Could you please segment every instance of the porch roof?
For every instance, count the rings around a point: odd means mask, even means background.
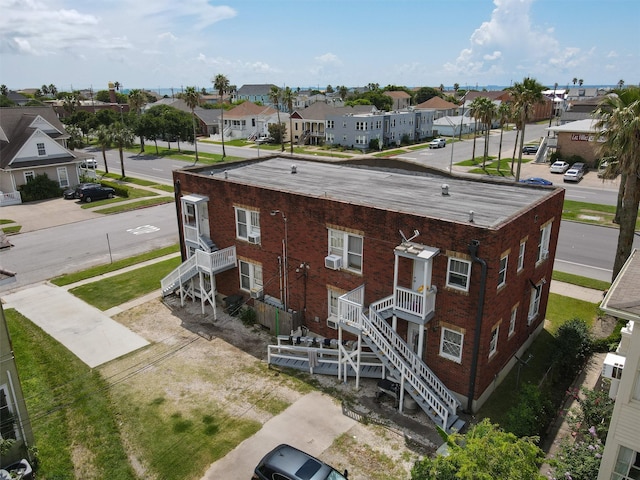
[[[496,228],[512,217],[528,210],[544,199],[562,193],[559,187],[531,187],[510,182],[491,182],[459,177],[447,177],[430,174],[388,169],[384,170],[352,166],[343,164],[305,160],[300,158],[271,157],[258,162],[241,162],[236,166],[227,163],[224,167],[204,167],[192,172],[221,180],[294,194],[319,198],[448,221],[469,224],[480,227]],[[442,184],[448,184],[448,195],[442,195]],[[292,173],[294,164],[296,173]]]

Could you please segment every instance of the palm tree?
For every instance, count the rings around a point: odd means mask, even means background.
[[[224,125],[223,110],[224,112],[223,103],[223,97],[226,92],[229,91],[230,85],[228,78],[222,74],[217,74],[213,80],[214,88],[218,93],[220,97],[220,101],[221,109],[220,113],[221,121],[221,126],[222,150],[222,154],[223,160],[226,155],[224,143]]]
[[[471,103],[469,107],[469,113],[474,120],[474,134],[473,141],[472,160],[475,164],[475,156],[477,133],[478,121],[481,119],[482,99],[486,97],[477,96]]]
[[[138,121],[141,113],[141,109],[146,102],[146,97],[142,90],[138,89],[133,89],[129,91],[127,99],[131,112],[132,110],[138,117]],[[144,141],[144,136],[140,134],[140,151],[142,154],[145,150]]]
[[[281,90],[275,85],[271,87],[269,94],[269,98],[277,112],[278,124],[278,128],[280,135],[281,147],[281,151],[284,151],[284,137],[282,129],[282,125],[280,119],[280,110],[279,103],[281,94]]]
[[[121,176],[123,179],[126,177],[125,173],[124,164],[123,149],[132,145],[134,137],[134,133],[126,126],[119,122],[115,122],[111,127],[111,137],[113,142],[119,150],[120,161],[121,165]]]
[[[500,139],[498,157],[498,162],[497,169],[500,173],[501,152],[502,148],[503,134],[505,124],[507,123],[511,115],[511,109],[510,104],[506,102],[502,102],[497,110],[497,115],[500,126]]]
[[[619,194],[619,223],[620,227],[613,269],[612,282],[616,277],[631,253],[635,232],[635,226],[638,213],[640,197],[640,87],[631,87],[623,90],[619,90],[608,96],[602,101],[595,113],[597,120],[594,127],[601,132],[600,152],[605,155],[616,156],[618,163],[618,168],[621,173],[621,178]]]
[[[457,93],[459,89],[459,83],[454,83],[453,86],[454,91],[457,95]]]
[[[120,89],[121,85],[119,81],[117,81],[113,83],[114,87],[118,92]]]
[[[482,102],[481,111],[481,120],[485,127],[485,139],[483,157],[483,170],[485,167],[488,156],[489,146],[489,137],[492,123],[497,114],[497,108],[495,104],[488,98],[484,97],[484,101]]]
[[[346,86],[342,85],[342,86],[337,87],[339,96],[343,102],[345,100],[348,94],[348,89]]]
[[[54,84],[50,84],[48,87],[49,94],[53,97],[55,97],[56,96],[58,92],[57,88]]]
[[[583,79],[579,79],[578,81],[578,85],[581,86],[582,86],[584,82]]]
[[[578,80],[577,77],[574,77],[572,80],[573,85],[575,86]]]
[[[191,86],[186,88],[183,98],[185,102],[191,110],[192,118],[193,132],[195,152],[196,160],[195,158],[195,163],[197,163],[199,159],[198,156],[197,139],[196,132],[196,126],[195,107],[200,105],[200,94],[195,87]]]
[[[101,148],[106,173],[109,173],[107,161],[106,156],[106,149],[110,147],[112,142],[112,131],[107,126],[103,125],[99,125],[96,129],[93,130],[92,135],[95,136],[97,143]]]
[[[40,90],[44,96],[48,95],[49,93],[49,88],[48,86],[43,84],[40,88]]]
[[[6,85],[5,84],[1,84],[3,85],[0,85],[0,95],[7,96],[9,91]]]
[[[516,82],[513,86],[508,89],[514,100],[515,107],[519,109],[521,114],[521,127],[522,131],[520,137],[520,145],[519,149],[517,170],[515,178],[516,182],[520,181],[520,176],[522,157],[522,151],[524,142],[526,122],[528,121],[534,105],[544,101],[544,97],[542,93],[546,88],[534,79],[529,77],[525,77],[522,82]]]
[[[624,83],[625,83],[623,79],[620,79],[617,84],[619,90],[620,88],[620,90],[624,87]]]
[[[293,154],[293,148],[294,150],[293,142],[292,119],[292,115],[294,95],[293,91],[290,87],[286,87],[282,93],[282,101],[286,106],[288,110],[289,116],[289,125],[290,147],[290,153]]]

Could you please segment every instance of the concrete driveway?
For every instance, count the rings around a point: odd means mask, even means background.
[[[209,468],[202,480],[235,479],[250,479],[257,464],[265,454],[281,443],[287,443],[317,457],[332,445],[334,439],[357,424],[355,420],[343,415],[341,407],[330,397],[319,392],[312,392],[299,399],[284,411],[264,424],[257,433],[243,442]]]

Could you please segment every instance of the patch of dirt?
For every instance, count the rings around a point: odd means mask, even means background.
[[[259,326],[247,327],[237,318],[226,314],[219,308],[216,320],[209,305],[202,315],[200,303],[186,302],[183,308],[177,297],[170,297],[164,301],[154,300],[117,315],[114,319],[151,342],[151,346],[103,366],[102,372],[115,388],[122,388],[142,404],[161,404],[157,407],[169,416],[178,408],[198,410],[209,404],[221,405],[228,414],[263,423],[273,417],[272,406],[293,403],[308,391],[307,382],[340,399],[349,407],[345,413],[362,421],[335,441],[333,446],[321,455],[322,459],[339,468],[349,468],[351,479],[409,478],[412,465],[419,456],[434,452],[441,441],[431,422],[422,411],[401,414],[395,407],[395,400],[387,396],[378,399],[377,379],[361,379],[359,389],[355,390],[355,378],[345,383],[332,376],[297,374],[293,377],[267,365],[267,345],[274,343],[274,338]],[[132,451],[129,456],[140,460],[139,452]],[[137,471],[146,471],[141,461],[136,466]]]

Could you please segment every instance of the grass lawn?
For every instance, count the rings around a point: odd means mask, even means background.
[[[176,257],[143,268],[133,273],[129,272],[73,288],[69,291],[87,303],[103,311],[142,296],[160,288],[159,280],[169,273],[181,263],[180,257]]]
[[[135,202],[128,203],[124,204],[117,204],[107,208],[99,209],[94,210],[95,212],[103,214],[107,214],[120,213],[126,211],[136,210],[136,209],[154,206],[163,204],[167,203],[171,203],[174,201],[173,197],[164,197],[157,197],[149,199],[145,199]]]
[[[61,345],[15,310],[7,309],[5,313],[23,386],[38,451],[39,479],[107,478],[121,480],[134,480],[138,478],[132,470],[121,441],[118,425],[120,421],[111,398],[108,385],[97,370],[92,370]],[[86,459],[82,464],[82,471],[75,471],[72,459],[79,455]]]
[[[611,285],[611,282],[607,282],[586,277],[571,274],[554,270],[552,275],[552,279],[554,280],[572,284],[584,287],[603,291],[608,290]]]

